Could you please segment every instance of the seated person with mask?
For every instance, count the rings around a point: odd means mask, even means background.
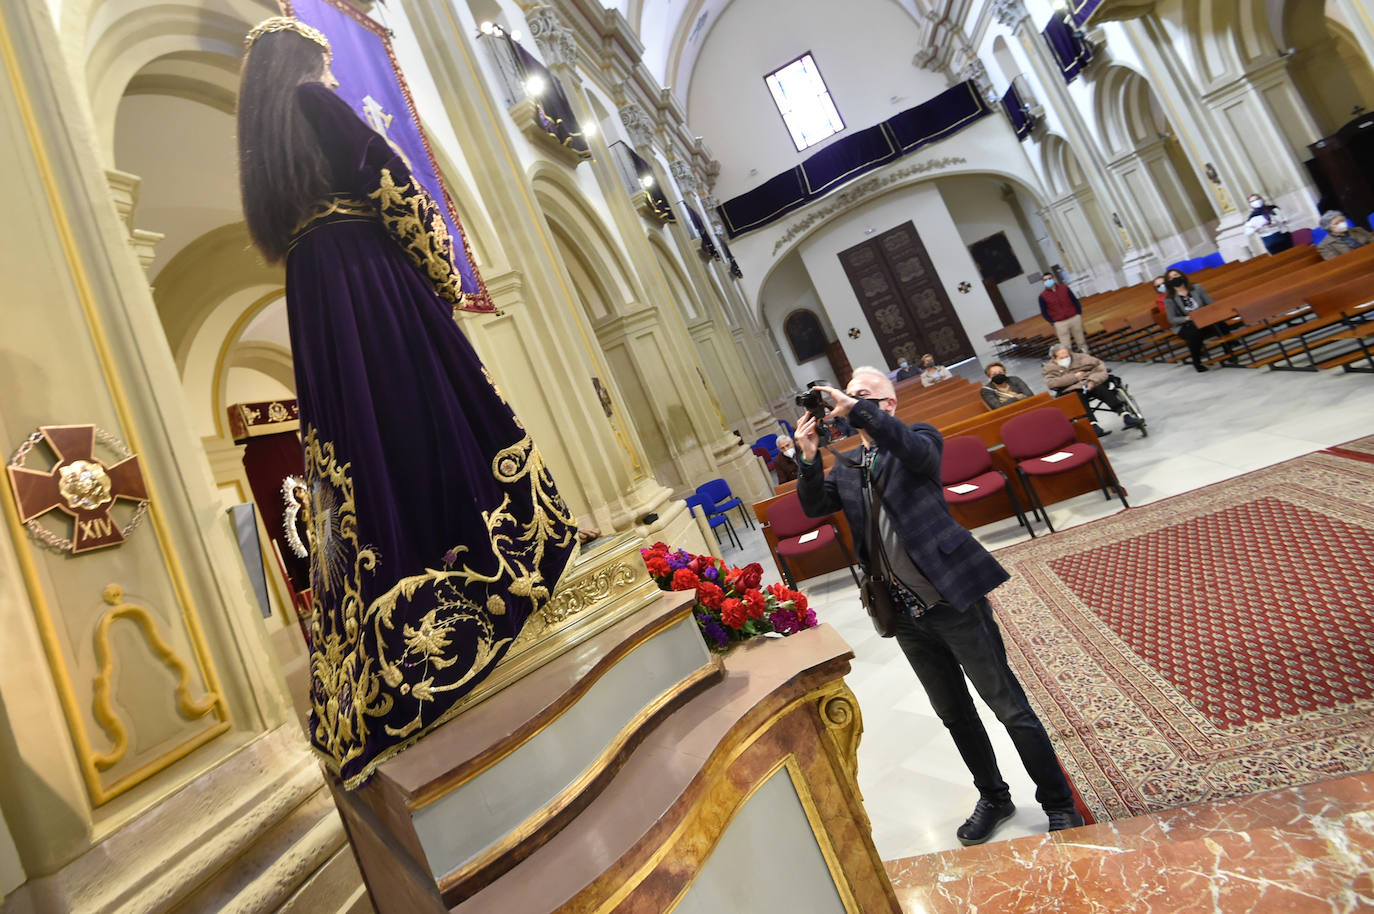
[[[1324,213],[1320,220],[1320,226],[1329,233],[1316,248],[1325,261],[1374,242],[1374,234],[1360,226],[1352,225],[1347,217],[1339,211],[1332,210]]]
[[[1130,412],[1117,394],[1108,384],[1108,370],[1100,359],[1081,353],[1071,353],[1067,346],[1057,345],[1051,350],[1051,360],[1042,367],[1042,373],[1047,387],[1058,395],[1072,391],[1079,394],[1086,412],[1090,411],[1089,398],[1096,398],[1109,409],[1122,415],[1125,426],[1131,428],[1141,424],[1139,418]],[[1094,430],[1099,437],[1109,433],[1093,422]]]
[[[1005,367],[1001,362],[991,362],[984,371],[989,380],[980,391],[982,398],[990,410],[1030,397],[1033,393],[1026,383],[1019,378],[1007,375]]]
[[[792,438],[785,435],[779,435],[776,439],[778,454],[774,459],[772,468],[776,471],[779,485],[798,478],[798,469],[795,459],[795,444]]]

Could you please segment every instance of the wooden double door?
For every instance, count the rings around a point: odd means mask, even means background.
[[[890,369],[896,366],[903,357],[916,367],[924,353],[932,353],[938,364],[949,365],[973,357],[974,351],[914,224],[909,222],[841,252],[838,256]]]

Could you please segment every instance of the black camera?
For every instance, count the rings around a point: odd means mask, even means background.
[[[821,392],[813,386],[824,382],[816,381],[808,384],[808,389],[795,396],[795,404],[817,419],[818,442],[822,445],[828,444],[830,440],[829,430],[824,420],[829,408]]]
[[[992,382],[999,385],[1005,385],[1009,383],[1007,376],[1003,374],[992,376]]]

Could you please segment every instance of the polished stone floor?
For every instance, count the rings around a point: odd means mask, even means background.
[[[1286,373],[1241,369],[1217,369],[1201,375],[1186,366],[1114,363],[1112,367],[1127,383],[1149,422],[1149,437],[1122,428],[1114,416],[1103,423],[1112,433],[1102,441],[1133,505],[1152,502],[1374,432],[1374,375],[1337,373]],[[954,832],[978,799],[966,770],[895,643],[873,635],[849,574],[842,571],[802,582],[821,620],[835,626],[856,654],[849,682],[861,703],[865,729],[859,753],[859,780],[873,824],[875,841],[883,859],[892,860],[958,848]],[[1046,822],[1004,730],[985,712],[988,730],[1019,809],[996,835],[998,842],[1045,832]],[[1051,507],[1051,519],[1060,530],[1122,511],[1120,502],[1091,493]],[[777,579],[766,544],[758,531],[741,530],[742,548],[725,548],[722,555],[733,564],[757,560],[765,566],[765,581]],[[994,550],[1027,538],[1012,519],[974,531],[983,543]],[[1043,389],[1037,363],[1008,362],[1008,372],[1022,377],[1036,390]]]

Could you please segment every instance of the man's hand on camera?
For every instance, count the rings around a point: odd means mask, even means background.
[[[816,385],[814,389],[821,391],[829,396],[834,404],[832,408],[827,414],[827,418],[839,418],[847,416],[857,400],[843,391],[831,387]]]
[[[819,447],[816,418],[808,412],[797,420],[794,438],[804,460],[808,463],[813,462]]]

